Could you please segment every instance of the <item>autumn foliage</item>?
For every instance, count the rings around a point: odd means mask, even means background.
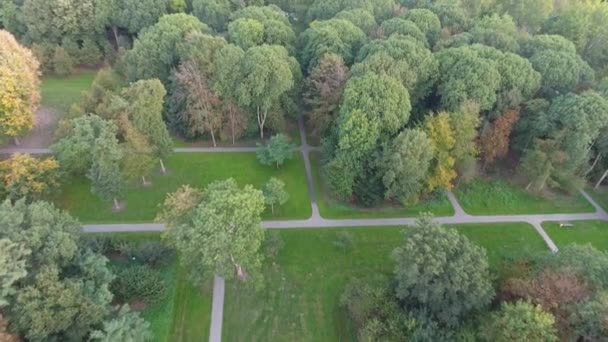
[[[34,57],[30,50],[20,45],[10,33],[0,29],[0,136],[17,137],[23,134],[33,127],[33,115],[40,103],[38,61]]]
[[[513,110],[509,110],[498,118],[483,131],[480,138],[480,149],[484,167],[488,167],[498,159],[506,156],[509,150],[510,135],[515,125],[519,119],[519,111]]]
[[[38,199],[43,195],[48,193],[59,185],[58,172],[59,164],[54,158],[42,159],[35,158],[27,154],[15,154],[9,159],[0,161],[0,195],[5,196],[13,200],[21,198]]]

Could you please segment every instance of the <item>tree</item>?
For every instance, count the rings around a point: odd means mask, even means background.
[[[380,31],[384,36],[389,37],[394,34],[398,34],[404,36],[409,36],[421,42],[426,46],[428,46],[427,38],[414,22],[400,18],[393,18],[382,22],[380,27]]]
[[[341,57],[347,65],[352,65],[360,47],[366,42],[367,38],[364,32],[349,21],[344,19],[332,19],[325,21],[313,22],[300,36],[301,47],[299,57],[303,70],[311,70],[320,60],[325,54],[332,53]]]
[[[107,136],[116,135],[117,131],[117,127],[113,122],[105,120],[96,115],[86,115],[69,120],[66,135],[49,148],[54,152],[61,169],[71,175],[83,175],[89,171],[93,162],[92,151],[95,145],[96,139],[102,135]]]
[[[478,135],[477,129],[479,126],[481,121],[479,115],[479,107],[476,103],[468,102],[463,105],[459,110],[449,114],[450,126],[452,129],[454,141],[454,145],[451,151],[451,154],[455,161],[456,165],[460,164],[471,158],[475,158],[478,154],[478,150],[476,142]]]
[[[487,167],[493,163],[498,159],[506,156],[509,150],[509,146],[510,136],[513,128],[519,119],[519,111],[511,110],[502,115],[482,131],[480,138],[480,150],[484,167]]]
[[[519,50],[518,37],[518,31],[517,27],[509,15],[505,15],[501,16],[494,13],[493,15],[484,17],[477,22],[470,32],[472,35],[473,42],[482,44],[494,47],[499,50],[507,52],[516,52]]]
[[[489,267],[486,252],[453,229],[447,229],[434,222],[430,216],[421,216],[413,227],[406,230],[404,243],[393,251],[393,257],[396,262],[395,275],[397,281],[396,294],[412,311],[425,312],[442,324],[451,327],[457,326],[470,314],[485,308],[490,302],[494,295],[489,272]]]
[[[0,137],[11,137],[18,143],[17,138],[33,127],[33,116],[38,108],[40,100],[38,63],[30,51],[19,44],[11,34],[4,30],[0,30],[0,65]]]
[[[289,195],[286,191],[284,182],[274,177],[272,177],[264,186],[262,190],[266,204],[271,206],[271,212],[274,213],[274,204],[282,205],[288,201]]]
[[[78,104],[73,104],[70,110],[70,116],[82,116],[86,114],[94,113],[99,116],[106,119],[113,119],[112,114],[109,110],[111,107],[110,103],[113,98],[113,96],[119,94],[124,82],[121,76],[112,69],[108,68],[103,68],[98,71],[93,82],[87,92],[83,93],[81,102]]]
[[[74,68],[74,62],[72,58],[66,51],[62,46],[56,46],[53,57],[52,62],[53,66],[53,70],[56,75],[65,77],[73,73]]]
[[[313,127],[313,134],[320,136],[327,132],[334,122],[337,116],[340,99],[341,99],[344,87],[349,76],[349,71],[341,57],[333,54],[327,54],[320,60],[318,65],[314,67],[305,82],[303,95],[305,103],[312,109],[308,114],[308,124]]]
[[[15,293],[9,296],[6,312],[13,331],[32,341],[65,340],[84,340],[90,331],[103,321],[112,299],[109,285],[113,277],[107,266],[107,259],[84,248],[80,239],[82,232],[82,226],[66,213],[45,202],[35,202],[28,205],[23,199],[13,203],[7,200],[0,205],[0,240],[8,239],[32,252],[25,255],[28,276],[19,280]]]
[[[18,281],[27,276],[26,261],[31,251],[21,244],[15,243],[8,239],[2,238],[0,242],[0,308],[9,304],[8,297],[15,294],[15,286]]]
[[[554,1],[550,0],[497,0],[498,10],[511,16],[518,26],[526,29],[529,33],[533,33],[537,32],[552,13],[554,5]]]
[[[124,30],[131,35],[135,36],[143,29],[154,25],[160,17],[166,14],[167,10],[167,0],[146,0],[142,1],[126,0],[113,0],[98,2],[98,9],[96,14],[101,22],[112,31],[116,46],[120,46],[119,30]]]
[[[227,45],[216,52],[216,75],[213,87],[214,92],[221,98],[224,105],[224,109],[227,114],[225,117],[230,134],[233,145],[238,137],[244,132],[248,122],[245,112],[238,107],[239,99],[237,90],[240,79],[240,69],[233,66],[240,66],[244,57],[244,51],[236,45]]]
[[[215,31],[220,32],[224,31],[227,22],[228,22],[232,9],[231,0],[192,0],[192,14],[199,18],[203,22],[212,27]]]
[[[95,140],[92,152],[92,162],[91,167],[87,174],[87,178],[91,179],[91,191],[105,200],[112,200],[114,205],[115,210],[120,209],[118,198],[124,189],[124,182],[120,168],[120,164],[123,154],[118,145],[118,141],[112,131],[108,130],[103,130]]]
[[[433,156],[433,150],[432,143],[424,131],[417,129],[405,129],[396,137],[384,151],[379,163],[382,174],[382,180],[386,189],[385,198],[397,197],[403,203],[412,203],[417,201],[416,197],[420,192],[423,187]]]
[[[232,42],[245,50],[254,46],[262,45],[264,41],[264,24],[258,21],[253,19],[242,18],[231,22],[228,26],[228,33]]]
[[[437,56],[440,65],[439,70],[439,79],[437,92],[441,97],[441,106],[448,111],[455,111],[465,102],[469,100],[478,103],[481,111],[491,109],[497,101],[496,93],[500,85],[501,77],[496,67],[496,62],[481,57],[474,50],[466,46],[464,47],[447,49],[439,52]]]
[[[153,157],[153,150],[144,136],[134,128],[124,115],[120,120],[121,129],[125,140],[121,147],[122,156],[121,165],[122,174],[129,180],[133,180],[141,178],[143,186],[149,185],[145,178],[150,171],[155,161]]]
[[[40,199],[44,195],[52,193],[59,186],[59,164],[53,157],[45,159],[34,158],[28,154],[22,154],[18,153],[13,155],[8,159],[0,161],[0,195],[13,201],[23,198],[30,200]]]
[[[199,21],[196,17],[182,13],[162,16],[157,23],[144,31],[134,42],[133,49],[129,50],[125,56],[126,74],[129,81],[158,78],[163,84],[167,84],[170,74],[171,68],[173,68],[178,64],[179,60],[177,45],[184,40],[187,34],[191,32],[208,32],[207,26]]]
[[[581,81],[593,79],[593,70],[577,55],[560,51],[548,50],[544,50],[535,54],[530,58],[530,62],[536,71],[542,75],[542,88],[544,92],[551,94],[567,92],[573,90]]]
[[[433,47],[440,37],[441,31],[441,23],[439,18],[436,14],[431,11],[427,9],[421,8],[417,8],[407,11],[402,17],[415,23],[418,28],[424,33],[429,46]]]
[[[240,189],[234,179],[230,179],[223,181],[217,181],[209,184],[200,201],[192,210],[186,214],[186,218],[175,222],[167,222],[167,229],[165,235],[180,253],[182,261],[189,270],[195,280],[200,281],[214,273],[227,279],[232,279],[236,278],[240,281],[246,281],[249,277],[256,278],[260,277],[261,255],[259,250],[264,239],[264,230],[261,224],[261,215],[264,209],[264,197],[261,191],[254,189],[250,184]],[[166,202],[163,209],[166,213],[175,210]],[[164,214],[160,217],[168,217]]]
[[[511,341],[540,341],[549,342],[558,341],[554,324],[555,319],[552,314],[545,312],[540,305],[534,305],[524,301],[518,301],[514,303],[502,303],[500,310],[492,315],[488,324],[483,329],[482,334],[485,340],[490,341],[504,342]]]
[[[377,24],[373,14],[366,10],[359,8],[354,9],[339,12],[335,17],[337,19],[344,19],[349,21],[368,35],[377,28]]]
[[[120,341],[143,342],[152,340],[153,335],[150,329],[150,324],[140,317],[139,312],[131,311],[129,305],[123,305],[118,312],[115,318],[109,321],[103,322],[103,330],[96,330],[91,333],[91,340],[94,341],[107,342]]]
[[[163,120],[163,100],[166,94],[166,90],[160,81],[156,79],[135,82],[127,88],[123,90],[121,96],[128,102],[127,111],[128,120],[139,133],[144,136],[152,149],[152,155],[159,160],[163,175],[166,171],[163,161],[166,158],[173,152],[172,141],[166,126]]]
[[[441,112],[436,115],[429,116],[425,119],[424,126],[425,131],[432,144],[434,159],[432,163],[430,174],[426,181],[427,191],[431,192],[438,188],[443,188],[450,189],[452,186],[452,181],[457,175],[454,169],[455,164],[455,160],[451,153],[455,145],[454,133],[450,123],[449,115],[445,112]]]
[[[264,146],[258,143],[256,155],[259,162],[264,165],[271,165],[275,164],[278,169],[287,160],[291,160],[293,157],[295,145],[289,142],[289,138],[285,135],[280,133],[271,137],[268,143]]]
[[[285,12],[275,5],[270,5],[266,6],[247,6],[240,9],[231,15],[232,21],[228,26],[230,36],[236,35],[242,37],[250,37],[254,33],[261,33],[260,40],[238,39],[249,47],[263,44],[274,45],[279,45],[285,47],[288,51],[292,51],[296,36]],[[241,47],[246,50],[246,47],[237,43]],[[237,25],[232,25],[236,23],[242,23]]]
[[[264,45],[251,48],[245,52],[240,69],[239,83],[236,90],[236,97],[242,106],[251,108],[255,110],[258,125],[260,133],[260,138],[264,139],[264,129],[269,112],[273,106],[276,106],[280,98],[294,87],[294,76],[291,69],[291,63],[296,61],[289,56],[286,49],[280,46],[272,45]]]
[[[600,340],[608,336],[608,329],[605,324],[608,314],[607,310],[608,306],[608,294],[604,291],[596,293],[595,297],[584,302],[577,304],[575,315],[573,322],[576,333],[585,340],[593,341],[594,340]]]
[[[176,101],[183,103],[183,109],[177,113],[179,119],[186,128],[187,136],[191,137],[199,134],[208,133],[211,135],[213,146],[217,147],[216,138],[216,133],[220,130],[223,119],[223,112],[221,108],[221,101],[217,95],[210,89],[209,81],[204,73],[192,62],[186,62],[180,65],[174,76],[176,87],[172,95]]]

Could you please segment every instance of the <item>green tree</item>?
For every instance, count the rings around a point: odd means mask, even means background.
[[[238,43],[236,44],[244,48],[263,44],[274,45],[280,45],[284,47],[289,51],[292,51],[296,37],[286,14],[278,7],[274,5],[266,6],[247,6],[233,13],[231,17],[233,21],[228,27],[231,37],[235,34],[246,39],[239,40],[246,43],[246,47]],[[257,29],[261,29],[261,36],[259,41],[247,39],[246,37],[251,37],[258,33]],[[232,25],[237,22],[246,23],[246,25]]]
[[[347,65],[352,65],[360,47],[366,42],[367,38],[364,32],[349,21],[344,19],[332,19],[325,21],[313,22],[300,36],[300,60],[303,70],[311,70],[320,60],[325,54],[332,53],[341,57]]]
[[[111,0],[98,2],[96,14],[101,22],[112,31],[116,46],[120,46],[119,31],[124,30],[131,35],[135,35],[145,28],[154,25],[160,17],[166,14],[167,10],[167,0],[146,0],[142,1],[130,0]]]
[[[282,181],[274,177],[273,177],[263,186],[262,190],[266,204],[271,206],[271,212],[274,213],[274,205],[282,205],[288,201],[289,195],[285,189],[285,183]]]
[[[593,71],[578,55],[564,52],[547,49],[536,53],[530,58],[530,62],[536,71],[542,75],[542,87],[543,91],[549,94],[557,94],[573,90],[579,83],[588,80],[592,80],[594,76]]]
[[[470,32],[472,35],[472,41],[478,43],[494,47],[499,50],[507,52],[516,52],[519,50],[518,37],[518,31],[517,27],[510,16],[506,15],[501,16],[494,13],[493,15],[484,17],[477,22]]]
[[[478,152],[476,141],[478,137],[478,132],[477,130],[481,122],[479,115],[479,106],[472,102],[467,102],[458,110],[449,114],[450,124],[453,133],[454,141],[454,145],[451,151],[451,154],[457,165],[477,156]]]
[[[58,161],[62,170],[72,175],[84,175],[90,168],[93,162],[92,154],[92,150],[98,137],[102,135],[108,136],[117,134],[117,127],[113,122],[105,120],[96,115],[87,115],[70,120],[68,124],[66,136],[61,139],[50,147]]]
[[[573,321],[576,333],[584,339],[591,341],[604,339],[608,334],[608,329],[605,324],[606,320],[608,317],[608,294],[604,291],[596,293],[595,297],[582,303],[578,303],[576,309]]]
[[[118,199],[124,189],[124,182],[120,168],[120,164],[123,154],[119,146],[114,132],[107,130],[102,130],[94,142],[94,146],[91,153],[92,157],[92,162],[91,167],[87,174],[87,178],[91,179],[91,192],[99,196],[105,200],[112,200],[116,211],[121,208]]]
[[[254,46],[262,45],[264,41],[264,27],[263,23],[253,19],[242,18],[231,22],[228,26],[228,33],[231,41],[245,50]]]
[[[159,160],[163,175],[166,171],[163,161],[166,158],[173,152],[172,141],[163,118],[163,100],[166,94],[166,90],[160,81],[156,79],[144,80],[133,83],[127,88],[123,90],[121,95],[128,102],[127,112],[128,120],[132,124],[134,129],[144,136],[152,149],[152,155]]]
[[[514,303],[503,303],[499,311],[492,315],[488,324],[483,328],[482,333],[485,340],[490,341],[504,342],[511,341],[528,341],[551,342],[558,340],[556,330],[554,326],[555,319],[552,314],[544,311],[540,305],[535,305],[522,301],[518,301]]]
[[[230,0],[192,0],[192,14],[199,18],[203,22],[211,26],[214,30],[219,32],[224,31],[232,10],[232,4]]]
[[[379,163],[383,176],[382,180],[386,189],[385,198],[397,197],[402,203],[413,203],[417,201],[416,197],[422,189],[429,170],[431,161],[433,157],[433,150],[432,143],[424,132],[418,129],[405,129],[390,143],[384,151]]]
[[[284,47],[273,45],[264,45],[251,48],[245,52],[245,54],[241,61],[239,80],[236,91],[236,97],[242,106],[251,108],[255,111],[261,139],[264,139],[264,129],[268,115],[271,108],[277,105],[280,98],[290,90],[294,85],[294,76],[291,69],[291,62],[297,63],[294,58],[289,56],[287,51]]]
[[[288,140],[290,139],[285,135],[280,133],[271,137],[266,145],[257,144],[258,148],[257,147],[256,155],[259,162],[264,165],[275,165],[278,169],[287,160],[292,160],[296,146]]]
[[[394,34],[398,34],[404,36],[409,36],[421,42],[426,46],[428,46],[427,38],[414,22],[400,18],[393,18],[382,22],[380,27],[381,31],[380,31],[384,36],[389,37]]]
[[[376,29],[378,25],[372,13],[364,9],[360,8],[345,10],[338,13],[335,17],[337,19],[344,19],[349,21],[368,35]]]
[[[53,64],[53,70],[56,75],[61,76],[67,76],[73,73],[74,62],[72,58],[66,51],[62,46],[56,46],[54,53],[52,62]]]
[[[8,297],[14,295],[16,291],[15,289],[16,283],[27,275],[26,262],[31,251],[21,244],[15,243],[5,237],[0,240],[0,308],[8,304]]]
[[[96,330],[91,333],[91,341],[109,342],[118,341],[143,342],[152,340],[153,335],[150,329],[150,324],[140,317],[139,312],[131,311],[129,305],[123,305],[117,313],[116,317],[103,323],[103,330]]]
[[[122,157],[120,166],[123,174],[128,180],[133,180],[141,178],[143,187],[150,184],[146,179],[155,162],[152,148],[149,144],[145,136],[135,129],[124,115],[120,120],[121,130],[125,140],[121,147]]]
[[[23,199],[12,204],[9,200],[0,205],[0,240],[8,239],[32,252],[25,255],[28,275],[19,281],[14,295],[9,296],[9,303],[5,311],[14,331],[31,341],[68,340],[84,340],[89,332],[104,320],[112,298],[109,285],[113,277],[107,266],[107,259],[84,248],[81,243],[82,226],[66,213],[45,202],[35,202],[28,205]]]
[[[554,4],[554,0],[497,0],[497,6],[500,11],[511,16],[518,26],[526,29],[530,33],[534,33],[538,31],[542,25],[550,16],[553,10]]]
[[[261,215],[264,209],[264,197],[261,191],[254,189],[250,184],[240,189],[234,179],[229,179],[224,181],[217,181],[209,184],[200,202],[181,219],[177,222],[166,222],[167,228],[165,235],[180,253],[182,262],[189,270],[194,280],[201,281],[214,273],[229,280],[236,278],[240,281],[245,281],[249,278],[260,278],[261,258],[260,248],[264,239],[264,229],[261,224]],[[170,203],[165,203],[163,210],[170,212],[176,210]]]
[[[485,250],[477,246],[453,229],[445,228],[433,221],[431,216],[421,216],[412,228],[406,230],[404,243],[393,251],[393,257],[396,261],[395,272],[397,283],[396,294],[410,309],[425,312],[442,324],[453,327],[459,325],[470,314],[484,309],[492,300],[494,293],[490,278],[488,260]]]
[[[191,32],[207,32],[208,28],[195,17],[187,14],[180,13],[162,16],[157,23],[144,31],[135,41],[132,49],[128,51],[125,57],[126,74],[129,81],[158,78],[163,84],[167,84],[170,74],[171,69],[178,65],[179,59],[177,45],[184,40],[187,34]]]
[[[441,23],[439,18],[436,14],[431,11],[427,9],[421,8],[417,8],[407,11],[402,17],[415,23],[420,30],[425,34],[428,43],[432,48],[439,39],[441,32]]]

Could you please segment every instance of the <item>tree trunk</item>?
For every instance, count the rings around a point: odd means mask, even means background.
[[[232,107],[230,110],[231,125],[231,129],[232,143],[234,146],[235,142],[235,115],[234,110]]]
[[[117,27],[116,26],[112,26],[112,30],[114,37],[116,45],[116,49],[118,50],[119,46],[119,39],[117,31]]]
[[[116,210],[120,209],[120,206],[118,201],[117,198],[113,198],[114,209]]]
[[[585,175],[589,174],[595,167],[597,163],[598,163],[601,158],[601,152],[595,159],[593,163],[589,169],[585,172]]]
[[[260,107],[258,105],[257,110],[257,116],[258,124],[260,131],[260,137],[263,141],[264,137],[264,126],[267,115],[267,110],[264,110],[263,113],[260,111]]]
[[[217,146],[214,133],[212,129],[211,128],[210,132],[212,139],[213,147],[217,147]]]
[[[532,181],[528,183],[525,189],[527,190],[525,191],[529,191],[529,190],[533,182]]]
[[[595,185],[594,189],[597,189],[601,184],[606,177],[607,175],[608,177],[608,168],[603,174],[596,184]]]
[[[16,146],[20,146],[20,141],[18,137],[14,137],[14,142]]]
[[[142,178],[142,184],[144,187],[147,183],[145,177],[145,176],[140,177]]]
[[[166,169],[162,159],[159,159],[160,164],[161,168],[161,172],[164,176],[166,173]]]
[[[274,214],[274,203],[271,203],[271,213]]]
[[[240,281],[244,282],[245,281],[247,276],[246,273],[240,264],[236,263],[233,256],[231,254],[230,256],[231,262],[232,262],[235,268],[237,277]]]

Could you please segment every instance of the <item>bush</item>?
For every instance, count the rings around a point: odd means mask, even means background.
[[[170,248],[159,242],[147,242],[133,247],[128,251],[128,257],[133,258],[137,261],[154,267],[161,265],[167,264],[168,262],[174,254],[174,250]]]
[[[137,265],[120,269],[115,272],[116,277],[111,284],[111,291],[119,302],[129,302],[135,300],[141,300],[148,304],[157,302],[163,298],[166,292],[166,287],[160,272],[156,271],[145,265]]]
[[[344,231],[343,231],[336,234],[336,239],[333,244],[341,250],[345,251],[353,247],[354,242],[354,238],[352,234],[348,232]]]
[[[122,241],[113,235],[84,235],[84,242],[85,248],[90,248],[93,252],[101,254],[106,254],[118,251],[117,246],[120,241]]]

